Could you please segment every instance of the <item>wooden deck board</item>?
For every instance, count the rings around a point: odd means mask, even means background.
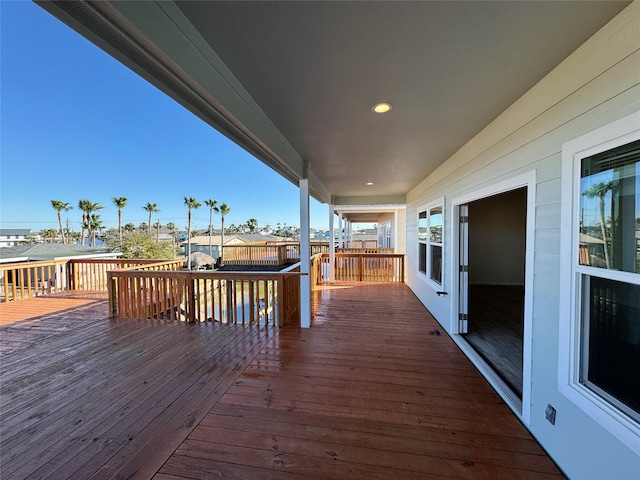
[[[46,315],[3,327],[0,331],[2,344],[8,340],[12,347],[2,352],[1,418],[0,429],[2,438],[1,465],[2,478],[89,478],[94,474],[104,479],[140,454],[147,465],[155,465],[149,477],[158,469],[215,402],[214,397],[222,393],[269,337],[271,329],[213,324],[188,324],[155,320],[108,320],[104,293],[101,300],[84,307],[63,310],[56,315]],[[160,439],[167,452],[157,457],[148,455],[150,446]]]
[[[324,290],[315,294],[313,327],[308,330],[282,329],[253,361],[158,473],[196,479],[209,467],[223,478],[241,478],[234,475],[248,467],[256,469],[243,478],[288,478],[293,474],[311,478],[408,478],[492,478],[529,479],[562,478],[561,473],[447,335],[429,335],[429,331],[439,327],[406,286],[386,284]]]
[[[377,479],[494,478],[527,479],[563,478],[561,473],[447,335],[429,335],[438,326],[405,285],[382,284],[323,290],[315,294],[313,328],[306,330],[142,320],[108,319],[105,298],[93,296],[87,304],[0,326],[0,374],[1,441],[0,464],[1,478],[154,478],[162,480],[217,478],[240,479],[356,478]]]
[[[93,302],[104,298],[104,294],[100,293],[92,295],[87,292],[67,292],[60,294],[34,297],[27,299],[17,301],[5,302],[0,303],[0,326],[12,324],[27,319],[58,312],[64,310],[89,304]]]

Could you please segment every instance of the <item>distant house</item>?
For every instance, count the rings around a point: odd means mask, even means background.
[[[30,237],[40,238],[39,234],[35,233],[30,229],[0,229],[0,248],[12,247],[20,244],[26,241]]]
[[[243,234],[239,235],[224,235],[224,246],[237,245],[247,243],[267,243],[271,244],[281,242],[289,242],[293,239],[269,235],[257,234]],[[220,235],[214,235],[210,237],[206,235],[193,236],[190,240],[191,252],[201,252],[208,255],[209,251],[210,239],[211,241],[211,255],[215,258],[219,258],[220,247],[222,239]],[[181,245],[186,249],[187,247],[186,238]]]
[[[155,239],[157,235],[157,237],[159,241],[166,241],[170,242],[172,241],[172,237],[171,230],[165,226],[161,226],[159,230],[158,230],[152,226],[150,234]]]

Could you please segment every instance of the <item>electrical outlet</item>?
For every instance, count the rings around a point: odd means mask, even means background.
[[[556,409],[550,404],[548,404],[545,411],[545,416],[548,421],[553,425],[555,425],[556,415]]]

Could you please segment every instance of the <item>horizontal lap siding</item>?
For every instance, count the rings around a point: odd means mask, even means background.
[[[569,319],[558,319],[559,292],[561,173],[561,150],[564,143],[640,109],[640,3],[636,2],[621,13],[416,187],[407,195],[407,244],[408,284],[447,329],[451,321],[451,299],[436,297],[432,288],[417,277],[417,212],[424,204],[445,196],[444,290],[455,290],[455,279],[450,278],[453,245],[451,218],[451,198],[471,193],[485,187],[530,171],[536,171],[536,201],[534,241],[532,383],[531,429],[570,476],[577,478],[632,478],[640,468],[639,459],[557,391],[558,324]],[[551,403],[558,409],[558,423],[552,427],[544,418],[546,403]],[[567,450],[568,442],[575,446]]]

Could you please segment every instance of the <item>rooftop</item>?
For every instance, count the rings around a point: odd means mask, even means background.
[[[93,255],[106,255],[104,254],[118,255],[118,252],[112,252],[108,247],[91,247],[53,243],[39,243],[35,244],[0,248],[0,262],[16,261],[18,259],[35,261],[40,260],[49,260],[59,258],[64,258]]]

